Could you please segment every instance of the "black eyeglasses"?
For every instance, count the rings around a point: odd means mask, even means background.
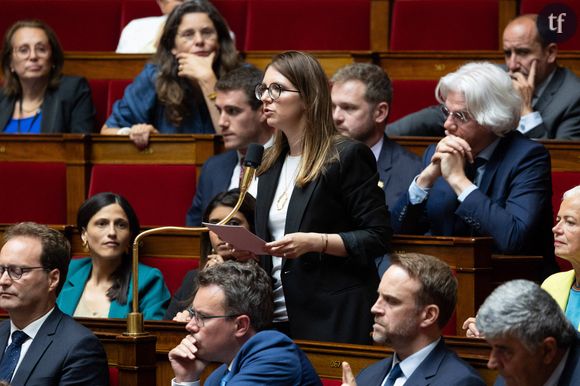
[[[274,100],[278,99],[281,95],[282,92],[292,92],[301,93],[297,90],[293,90],[285,88],[281,85],[277,83],[271,83],[268,87],[264,84],[260,84],[256,85],[255,90],[255,95],[258,100],[261,100],[264,93],[267,91],[271,99]]]
[[[225,315],[204,315],[195,310],[194,310],[191,306],[186,309],[188,312],[191,318],[191,320],[195,321],[198,327],[204,327],[205,323],[205,321],[210,319],[227,318],[232,318],[240,316],[239,314]]]
[[[31,267],[11,266],[0,266],[0,278],[3,276],[4,272],[7,272],[9,277],[13,280],[19,280],[22,276],[24,274],[30,271],[38,269],[42,269],[46,271],[50,271],[49,270],[43,267]]]
[[[468,122],[471,118],[470,114],[466,111],[452,112],[444,105],[443,104],[439,107],[445,116],[446,120],[451,114],[452,119],[458,120],[462,123],[464,123]]]

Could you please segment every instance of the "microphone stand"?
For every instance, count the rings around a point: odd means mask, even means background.
[[[133,289],[132,310],[127,317],[127,330],[123,335],[134,336],[145,335],[143,315],[139,310],[138,277],[139,248],[141,240],[150,235],[165,232],[174,232],[203,233],[209,231],[207,227],[189,227],[166,226],[162,227],[154,228],[142,232],[137,235],[133,243],[132,252],[132,267]],[[244,173],[243,178],[240,184],[240,195],[235,206],[226,217],[219,222],[218,225],[223,225],[228,223],[239,210],[249,187],[261,162],[263,151],[263,146],[255,144],[251,144],[248,148],[246,159],[244,166]]]

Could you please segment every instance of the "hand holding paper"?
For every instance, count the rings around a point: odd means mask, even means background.
[[[207,223],[203,223],[209,230],[217,234],[223,240],[233,245],[235,249],[242,251],[249,251],[257,255],[264,254],[264,246],[266,242],[251,232],[244,226],[230,225],[220,225]]]

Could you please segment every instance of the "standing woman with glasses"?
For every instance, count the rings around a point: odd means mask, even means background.
[[[155,133],[177,134],[186,133],[213,133],[219,130],[218,122],[219,114],[214,104],[215,96],[214,85],[220,76],[241,64],[239,57],[226,22],[213,5],[205,0],[186,1],[174,9],[169,15],[162,33],[157,51],[152,60],[127,88],[122,99],[114,104],[112,113],[101,130],[101,134],[128,134],[133,142],[140,148],[147,146],[150,134]]]
[[[378,181],[375,158],[368,147],[338,134],[333,122],[329,83],[318,61],[310,55],[299,52],[286,52],[276,56],[268,66],[262,83],[256,87],[256,96],[262,100],[268,125],[276,128],[275,144],[267,150],[260,168],[256,209],[256,234],[268,241],[264,251],[272,256],[262,257],[261,264],[273,278],[275,301],[275,325],[294,339],[302,339],[367,344],[371,342],[370,333],[373,322],[370,310],[375,299],[379,280],[374,258],[386,253],[389,248],[391,233],[388,211]],[[241,259],[245,252],[238,252]]]
[[[9,28],[4,37],[1,61],[4,83],[0,91],[0,128],[3,133],[91,133],[94,129],[95,109],[92,103],[90,88],[85,78],[61,75],[64,62],[64,55],[54,31],[45,23],[35,20],[25,20],[17,22]]]

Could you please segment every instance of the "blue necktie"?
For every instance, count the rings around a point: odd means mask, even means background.
[[[482,166],[487,162],[487,160],[481,157],[476,157],[473,163],[471,164],[467,163],[466,165],[466,169],[465,173],[467,178],[471,181],[474,182],[476,178],[477,173],[477,169]]]
[[[392,369],[389,374],[386,381],[385,386],[393,386],[397,378],[401,377],[403,374],[401,369],[400,368],[399,363],[397,363]]]
[[[27,334],[21,331],[17,330],[12,333],[12,341],[6,350],[0,362],[0,380],[2,380],[10,382],[19,359],[22,345],[29,337]]]

